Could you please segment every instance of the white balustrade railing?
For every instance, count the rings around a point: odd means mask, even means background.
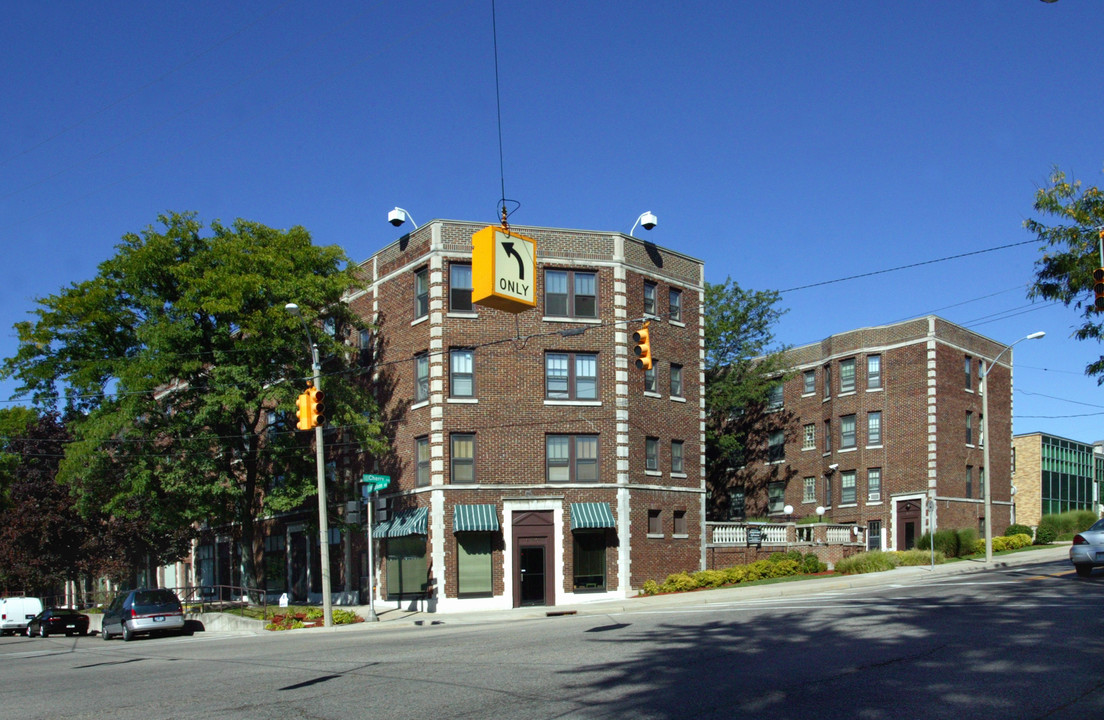
[[[726,522],[711,522],[707,524],[711,531],[709,542],[715,545],[746,545],[748,540],[748,528],[753,527],[761,530],[761,537],[763,545],[786,545],[791,542],[788,531],[792,524],[770,524]],[[805,524],[795,526],[793,542],[801,544],[851,544],[857,541],[852,535],[852,525]]]

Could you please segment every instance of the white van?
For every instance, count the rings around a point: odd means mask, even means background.
[[[43,611],[43,605],[41,599],[33,597],[11,597],[0,599],[0,636],[12,633],[21,633],[25,631],[30,620]]]

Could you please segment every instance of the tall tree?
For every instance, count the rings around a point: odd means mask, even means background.
[[[1049,185],[1036,191],[1034,209],[1042,215],[1042,219],[1027,219],[1023,225],[1041,240],[1042,258],[1035,262],[1036,277],[1028,292],[1028,297],[1058,301],[1078,311],[1082,319],[1074,334],[1077,339],[1101,342],[1104,338],[1104,314],[1095,309],[1092,272],[1104,265],[1100,250],[1104,228],[1104,193],[1096,186],[1083,189],[1079,180],[1069,180],[1061,170],[1054,169],[1049,179]],[[1104,384],[1104,353],[1085,366],[1085,374],[1097,377],[1098,383]]]
[[[767,473],[760,472],[768,450],[768,442],[772,434],[782,432],[787,440],[792,433],[792,413],[771,407],[770,397],[772,389],[779,388],[786,376],[782,347],[775,340],[774,327],[784,312],[777,307],[779,296],[777,292],[745,290],[729,278],[722,284],[706,284],[704,313],[705,339],[706,477],[710,495],[708,515],[713,518],[723,517],[728,509],[729,491],[736,485],[746,489],[749,498],[763,506],[750,508],[755,513],[766,511],[766,483],[781,478],[782,469],[773,465]]]
[[[240,219],[228,226],[215,220],[206,231],[193,213],[160,215],[159,226],[124,235],[115,255],[101,264],[97,276],[38,300],[37,321],[18,323],[19,352],[4,362],[3,375],[21,380],[19,391],[43,408],[65,410],[73,438],[58,469],[59,480],[72,486],[86,514],[98,507],[120,522],[144,518],[166,538],[156,560],[165,561],[178,544],[178,533],[196,522],[235,523],[243,549],[244,583],[257,586],[263,542],[254,529],[263,512],[294,508],[316,492],[310,438],[296,432],[290,416],[310,374],[310,357],[300,320],[284,311],[286,302],[299,304],[324,363],[327,417],[353,444],[368,452],[382,452],[377,411],[353,341],[368,326],[341,300],[356,285],[352,270],[341,248],[314,246],[305,228],[278,230]]]

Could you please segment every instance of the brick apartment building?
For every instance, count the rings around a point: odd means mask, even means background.
[[[1095,444],[1079,442],[1051,434],[1036,432],[1013,437],[1014,450],[1013,483],[1017,490],[1014,496],[1016,523],[1037,527],[1043,515],[1078,510],[1098,511],[1102,497],[1101,488],[1104,483],[1104,455]]]
[[[351,307],[378,325],[375,335],[361,340],[371,354],[392,450],[365,470],[392,476],[376,504],[377,597],[441,611],[555,604],[626,596],[646,580],[703,567],[704,500],[700,307],[703,299],[703,264],[697,259],[618,233],[525,227],[512,229],[537,241],[537,308],[516,315],[472,303],[472,237],[480,224],[437,220],[424,225],[359,264],[363,288],[347,299]],[[647,374],[631,365],[632,333],[649,316],[655,366]],[[361,576],[370,574],[363,551],[358,555]]]
[[[1006,353],[988,375],[992,468],[984,468],[982,426],[981,375],[1006,346],[937,317],[930,316],[889,325],[852,330],[788,351],[787,364],[794,372],[771,400],[796,416],[788,432],[774,432],[762,474],[780,478],[766,487],[768,514],[785,520],[785,506],[793,506],[792,519],[815,517],[817,508],[824,508],[824,521],[857,526],[870,548],[903,549],[912,547],[921,534],[929,530],[928,501],[935,501],[934,523],[941,528],[984,528],[983,487],[985,472],[991,472],[994,533],[1002,533],[1011,520],[1011,460],[1012,352]],[[738,510],[748,501],[737,492],[730,505]]]

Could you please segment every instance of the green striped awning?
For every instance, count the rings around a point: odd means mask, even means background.
[[[570,507],[571,521],[571,529],[615,528],[615,520],[609,503],[603,502],[595,502],[593,503],[571,503]]]
[[[373,532],[373,537],[378,539],[400,537],[412,535],[427,535],[428,508],[418,508],[394,512],[390,519],[377,525]]]
[[[456,505],[454,509],[454,515],[453,532],[476,532],[499,531],[499,524],[495,504],[477,504],[475,505]]]

